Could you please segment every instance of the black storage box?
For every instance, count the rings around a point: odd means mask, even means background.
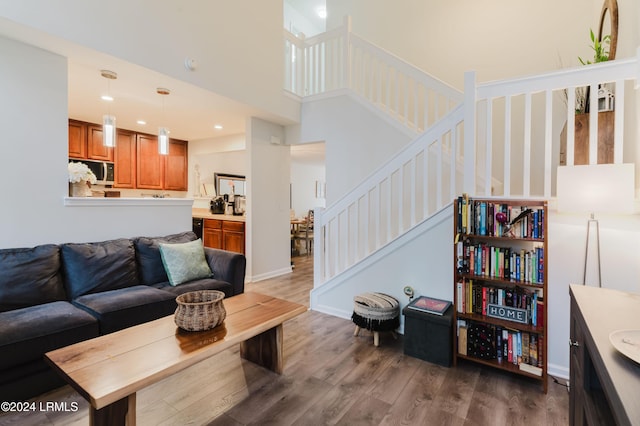
[[[453,308],[451,305],[443,315],[435,315],[405,307],[403,313],[405,317],[404,330],[404,354],[447,367],[451,367],[453,346],[452,341]]]

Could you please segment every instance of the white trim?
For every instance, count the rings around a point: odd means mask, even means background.
[[[247,282],[251,282],[253,283],[280,276],[293,272],[291,266],[289,266],[284,268],[277,270],[264,273],[252,276],[248,278]]]

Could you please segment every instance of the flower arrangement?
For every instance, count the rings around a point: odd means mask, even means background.
[[[69,182],[74,183],[85,181],[91,184],[95,184],[97,180],[95,175],[89,168],[86,164],[78,162],[70,162],[68,165]]]

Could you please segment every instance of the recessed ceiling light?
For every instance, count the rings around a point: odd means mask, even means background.
[[[137,124],[142,125],[146,125],[146,121],[142,120],[137,120]]]
[[[108,95],[102,95],[101,98],[102,100],[107,101],[112,101],[115,99],[112,96]]]
[[[214,125],[214,128],[218,130],[224,129],[223,128],[223,126],[218,124]]]
[[[320,6],[316,8],[316,12],[319,17],[323,19],[325,19],[327,16],[327,11],[325,6]]]

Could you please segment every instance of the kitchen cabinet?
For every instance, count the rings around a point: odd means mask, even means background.
[[[158,154],[158,146],[157,137],[148,135],[137,134],[137,171],[136,175],[137,179],[137,187],[145,189],[157,189],[181,191],[186,191],[188,183],[187,170],[188,166],[187,147],[187,141],[171,139],[169,143],[169,154],[166,156]]]
[[[171,139],[169,143],[169,154],[165,156],[158,153],[157,136],[145,134],[118,128],[116,148],[104,147],[102,139],[102,125],[90,123],[70,119],[68,123],[68,150],[69,158],[114,162],[115,173],[113,186],[117,188],[187,191],[188,187],[188,142],[183,140]]]
[[[68,154],[69,158],[86,159],[86,134],[87,128],[85,123],[74,120],[69,120],[68,125]]]
[[[170,139],[169,144],[169,154],[165,157],[164,168],[164,182],[163,189],[168,190],[183,191],[187,191],[188,178],[187,174],[188,160],[188,145],[186,141]]]
[[[223,221],[222,226],[222,230],[223,246],[225,250],[231,251],[244,254],[245,252],[245,222]]]
[[[103,135],[102,126],[94,125],[89,125],[87,128],[87,158],[91,160],[106,161],[113,162],[114,156],[114,149],[111,147],[107,147],[103,145]]]
[[[163,189],[164,160],[158,151],[158,144],[157,137],[143,134],[137,134],[136,139],[136,174],[137,188],[146,189]]]
[[[115,165],[114,178],[114,188],[125,188],[132,189],[136,188],[136,134],[130,131],[124,130],[117,130],[117,137],[116,146],[114,149],[114,161]]]
[[[215,248],[245,254],[245,222],[211,219],[204,219],[203,230],[203,243],[205,247]]]
[[[223,249],[222,228],[222,221],[214,219],[205,219],[203,225],[203,245],[210,248]]]

